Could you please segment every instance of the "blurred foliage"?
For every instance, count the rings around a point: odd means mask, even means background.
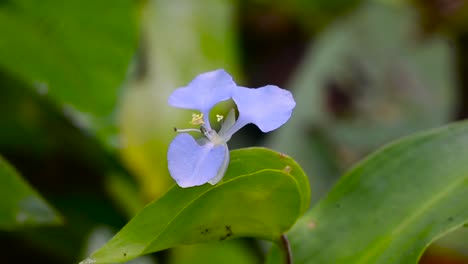
[[[256,0],[255,3],[265,8],[273,7],[279,10],[287,16],[294,16],[302,25],[310,30],[316,31],[322,29],[334,19],[351,11],[364,1],[360,0],[302,0],[280,1],[272,1]]]
[[[49,225],[58,224],[61,222],[60,216],[24,181],[4,159],[0,155],[0,182],[2,183],[0,189],[0,229],[7,230],[11,230],[31,226],[49,224]]]
[[[468,32],[468,2],[463,0],[410,0],[416,6],[418,11],[420,14],[422,27],[428,32],[443,31],[453,35],[459,34],[461,32]]]
[[[440,37],[422,40],[418,38],[417,20],[413,12],[406,7],[390,7],[371,3],[338,20],[318,36],[290,83],[299,104],[290,123],[271,139],[268,145],[291,155],[301,163],[313,182],[319,185],[319,198],[325,192],[340,173],[366,154],[385,143],[404,135],[420,130],[437,126],[448,122],[453,114],[455,83],[453,54],[446,38]]]
[[[62,2],[51,0],[37,2],[32,0],[17,0],[13,1],[2,1],[0,8],[0,30],[2,37],[0,44],[0,67],[22,79],[41,94],[48,94],[63,111],[73,119],[78,127],[102,134],[109,133],[107,130],[113,125],[112,116],[120,87],[125,76],[136,42],[136,9],[133,1],[127,0],[116,1],[111,5],[103,1],[70,1]]]
[[[2,40],[0,44],[0,85],[1,89],[0,104],[0,150],[64,217],[64,224],[60,227],[46,227],[3,233],[0,240],[4,259],[47,259],[47,263],[70,263],[79,260],[78,250],[88,230],[97,223],[120,226],[124,221],[107,197],[102,184],[104,176],[113,170],[126,171],[104,146],[109,144],[108,129],[115,130],[115,121],[113,115],[120,87],[125,77],[129,62],[134,52],[137,33],[136,6],[133,1],[117,1],[110,7],[106,2],[80,1],[59,2],[55,1],[1,1],[0,6],[0,32]],[[31,254],[17,255],[25,251]],[[17,250],[23,247],[28,250]],[[106,13],[106,19],[101,18]]]

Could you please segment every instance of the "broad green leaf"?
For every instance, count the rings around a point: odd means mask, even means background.
[[[13,1],[3,1],[0,5],[0,34],[3,38],[0,42],[0,67],[12,74],[23,79],[29,84],[37,88],[39,93],[50,95],[80,127],[95,129],[91,126],[103,126],[105,122],[110,123],[109,119],[115,107],[119,90],[125,77],[130,60],[135,51],[137,36],[135,1],[128,0],[110,1],[76,0],[65,1],[47,0],[40,1],[28,0],[17,0]],[[96,123],[95,117],[101,118]]]
[[[290,228],[301,214],[305,212],[309,203],[310,197],[308,182],[300,167],[291,159],[283,154],[261,148],[249,148],[231,152],[231,162],[223,181],[214,186],[207,184],[202,186],[184,189],[175,186],[164,196],[147,206],[128,223],[116,236],[82,263],[107,263],[119,261],[125,261],[141,255],[180,245],[210,241],[223,240],[230,238],[249,236],[275,241],[279,239],[280,235]]]
[[[295,263],[344,263],[348,264],[385,263],[416,263],[422,252],[432,241],[461,226],[468,221],[468,122],[463,122],[409,137],[389,145],[363,161],[342,177],[333,190],[299,221],[289,233]],[[279,263],[273,255],[269,263]]]
[[[31,188],[5,160],[0,155],[0,230],[12,230],[24,227],[41,225],[60,224],[61,220],[58,214]]]
[[[236,37],[234,33],[235,1],[231,0],[201,0],[197,1],[187,0],[172,1],[160,0],[148,0],[142,15],[142,28],[141,59],[135,78],[130,81],[122,100],[122,109],[119,114],[121,137],[123,144],[121,153],[126,164],[138,179],[144,196],[147,201],[159,197],[167,191],[173,183],[167,172],[167,164],[166,157],[168,145],[174,137],[173,127],[188,127],[191,116],[191,111],[185,111],[171,107],[167,104],[167,99],[171,92],[178,87],[187,85],[198,74],[216,69],[223,68],[235,76],[237,75]]]

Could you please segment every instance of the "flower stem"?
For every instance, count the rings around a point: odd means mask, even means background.
[[[285,234],[282,234],[281,237],[280,241],[281,241],[280,245],[283,252],[284,258],[284,263],[287,264],[291,264],[293,263],[292,254],[291,248],[288,240]]]

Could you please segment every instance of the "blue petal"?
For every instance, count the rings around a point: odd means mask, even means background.
[[[168,166],[171,177],[176,181],[179,186],[183,188],[202,185],[217,177],[221,179],[224,174],[226,168],[222,165],[230,158],[226,156],[227,148],[227,144],[219,145],[215,145],[210,142],[200,146],[191,135],[184,133],[177,135],[171,143],[168,150]]]
[[[231,135],[243,126],[249,123],[252,123],[258,126],[262,132],[268,132],[276,129],[288,121],[296,104],[292,94],[288,91],[273,85],[268,85],[257,89],[253,89],[242,87],[236,88],[233,92],[233,99],[238,107],[239,115],[237,122],[233,128],[236,131],[230,131]]]
[[[216,184],[223,178],[225,173],[227,169],[229,164],[230,158],[229,150],[226,144],[224,144],[225,148],[224,147],[225,153],[224,160],[222,164],[220,169],[218,171],[218,175],[207,182],[211,184],[211,185],[215,185]]]
[[[221,69],[205,73],[198,75],[188,86],[179,88],[172,93],[167,102],[172,106],[180,108],[198,110],[206,115],[213,106],[222,101],[230,99],[232,92],[236,85],[231,76],[225,71]]]

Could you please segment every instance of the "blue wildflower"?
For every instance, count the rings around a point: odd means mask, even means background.
[[[209,183],[214,185],[220,181],[224,175],[229,163],[229,151],[227,143],[235,132],[250,123],[254,124],[263,132],[268,132],[278,128],[289,119],[296,104],[290,92],[273,85],[269,85],[255,89],[237,86],[230,75],[222,69],[200,74],[191,82],[187,86],[179,88],[170,95],[168,102],[171,106],[187,109],[198,110],[201,114],[193,114],[191,124],[200,125],[200,129],[181,129],[176,131],[183,132],[176,136],[169,146],[168,153],[168,166],[171,177],[182,187],[191,187]],[[218,133],[211,128],[209,117],[210,110],[218,103],[230,99],[236,103],[239,114],[236,120],[235,111],[231,110],[224,120]],[[184,132],[199,131],[204,136],[196,140],[190,135]],[[218,115],[217,118],[219,122],[223,117]]]

